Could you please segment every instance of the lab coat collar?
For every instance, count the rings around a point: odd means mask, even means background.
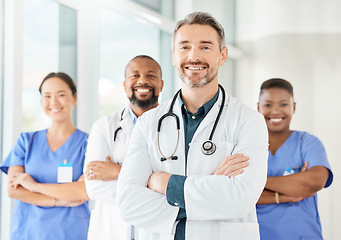
[[[123,119],[121,120],[119,124],[123,131],[126,135],[130,136],[133,128],[134,126],[133,119],[129,112],[130,111],[130,107],[128,106],[123,110],[124,112],[122,117]]]

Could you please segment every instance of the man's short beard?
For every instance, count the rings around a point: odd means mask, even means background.
[[[182,63],[180,67],[178,67],[178,74],[180,78],[183,82],[186,85],[191,88],[199,88],[204,86],[208,84],[213,80],[214,80],[218,73],[217,71],[213,76],[210,76],[210,65],[204,62],[194,62],[188,61],[183,63]],[[184,69],[187,64],[196,65],[205,65],[208,70],[208,71],[205,77],[199,82],[192,82],[189,78],[189,76],[185,74],[185,70]]]
[[[143,109],[146,109],[154,106],[158,101],[158,96],[155,95],[155,90],[156,89],[152,88],[152,95],[149,99],[145,100],[139,100],[136,98],[134,89],[132,89],[132,95],[129,99],[132,104],[139,107]]]
[[[181,77],[180,77],[184,84],[188,86],[188,87],[195,88],[199,88],[204,86],[210,83],[216,76],[216,75],[210,78],[209,79],[207,75],[203,80],[202,78],[202,81],[195,83],[191,82],[187,76],[182,75]]]

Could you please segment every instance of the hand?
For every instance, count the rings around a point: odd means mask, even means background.
[[[243,168],[249,166],[249,161],[248,163],[249,158],[248,156],[244,156],[242,153],[231,155],[225,158],[224,160],[216,170],[213,175],[224,175],[230,177],[228,178],[234,177],[243,173]]]
[[[302,172],[306,171],[309,164],[308,165],[308,161],[305,161],[304,165],[302,167],[300,172]]]
[[[36,192],[36,190],[38,183],[32,178],[30,174],[26,173],[17,173],[13,175],[9,182],[10,186],[16,189],[19,185],[32,192]]]
[[[86,201],[68,201],[57,199],[55,201],[55,207],[76,207],[83,204]]]
[[[290,202],[295,203],[300,201],[306,198],[307,198],[311,197],[315,195],[315,193],[307,196],[303,196],[297,197],[285,195],[280,194],[279,196],[280,202]]]
[[[121,167],[120,165],[111,161],[111,157],[107,155],[106,161],[93,161],[87,164],[86,168],[84,173],[87,180],[99,180],[108,181],[117,179],[120,171]]]
[[[165,194],[166,194],[168,183],[169,180],[172,174],[167,173],[159,171],[157,172],[155,172],[150,175],[147,185],[148,188],[158,193]]]

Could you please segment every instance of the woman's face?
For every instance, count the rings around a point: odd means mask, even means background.
[[[43,84],[41,90],[42,99],[42,103],[43,109],[46,115],[52,119],[52,121],[62,122],[71,118],[71,113],[73,106],[75,106],[77,102],[77,95],[75,94],[73,95],[71,90],[68,84],[61,79],[57,77],[53,77],[46,80]]]
[[[261,92],[258,105],[258,111],[264,116],[269,132],[271,133],[287,131],[289,130],[289,126],[293,115],[295,111],[296,104],[293,99],[293,98],[287,90],[281,88],[272,88],[264,90]]]

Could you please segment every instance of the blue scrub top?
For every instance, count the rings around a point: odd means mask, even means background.
[[[293,240],[306,239],[313,240],[322,239],[321,226],[318,210],[317,199],[317,193],[315,195],[296,203],[288,203],[261,205],[257,205],[257,215],[259,223],[261,240]],[[327,159],[326,152],[322,143],[318,138],[306,132],[294,131],[273,156],[269,150],[268,167],[268,176],[281,176],[299,172],[305,161],[309,163],[308,169],[314,166],[325,166],[329,171],[329,176],[325,186],[326,188],[333,182],[333,175]]]
[[[22,133],[16,143],[9,155],[1,165],[0,169],[7,174],[9,166],[24,166],[25,172],[30,174],[35,181],[42,183],[57,183],[58,165],[67,159],[67,163],[72,163],[73,171],[73,181],[77,181],[79,177],[83,174],[83,168],[88,136],[89,135],[77,129],[67,140],[61,147],[54,152],[52,152],[48,144],[46,134],[48,130],[43,130],[35,132]],[[11,240],[59,240],[63,239],[74,240],[78,240],[87,239],[87,236],[90,214],[87,202],[77,207],[42,207],[25,203],[16,199],[12,220],[12,227]]]

